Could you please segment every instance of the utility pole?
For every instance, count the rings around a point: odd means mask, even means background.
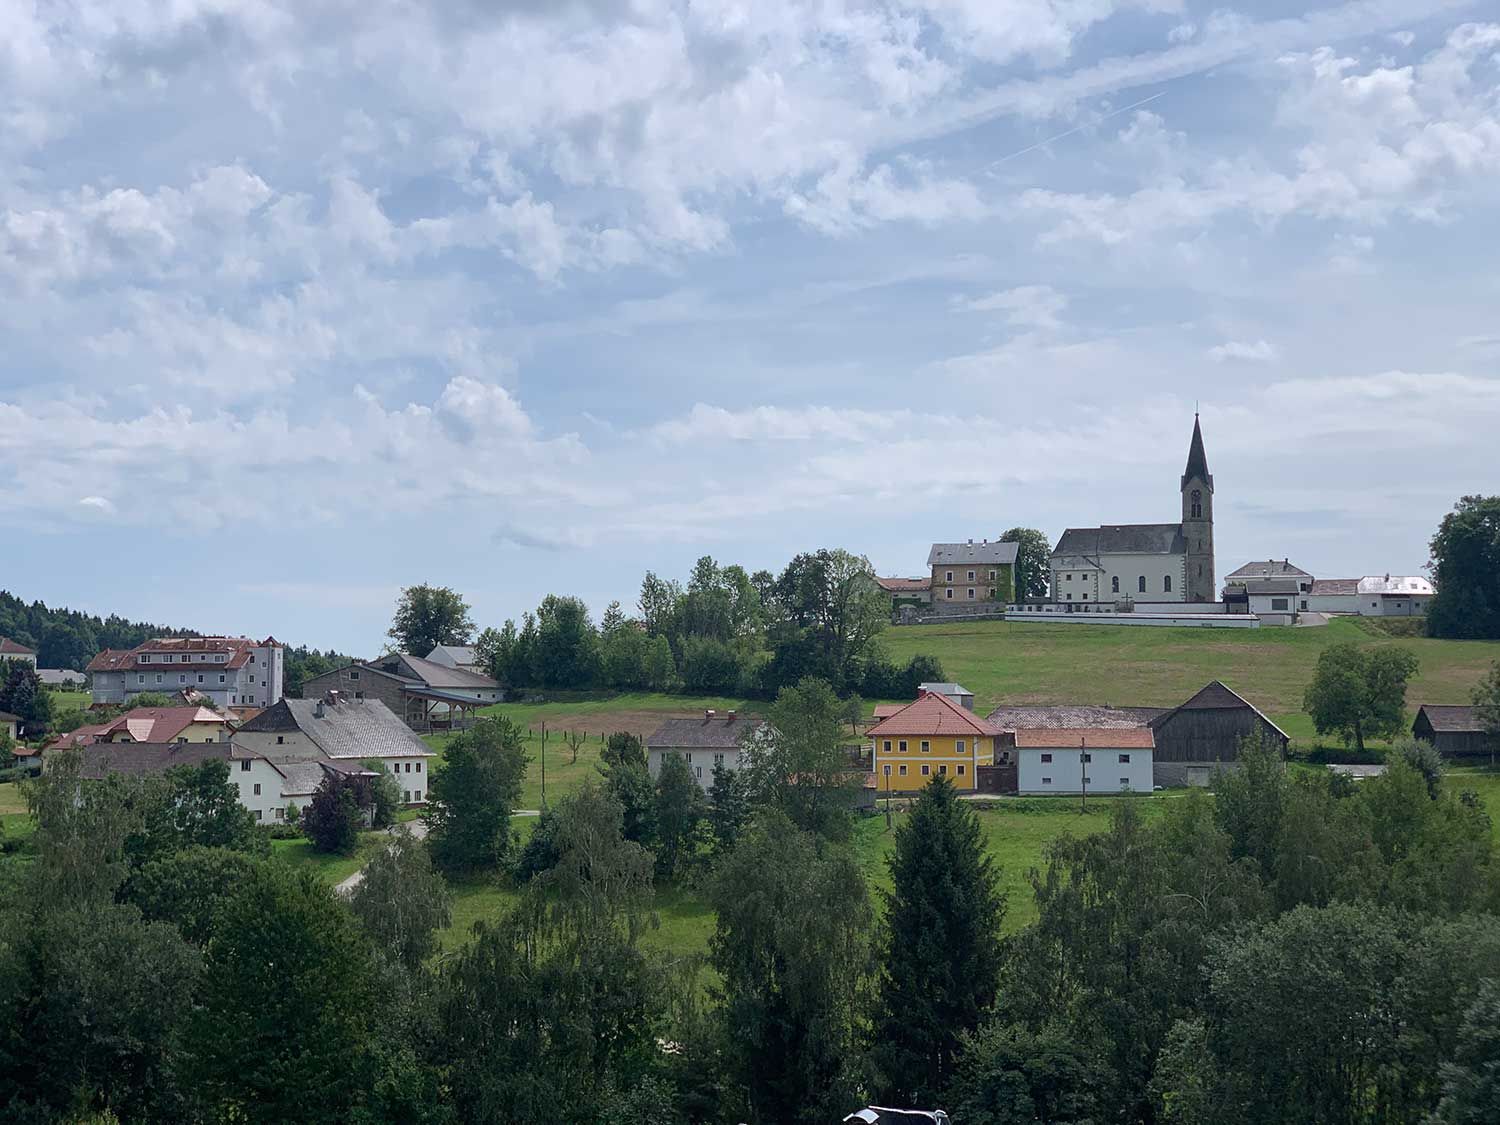
[[[887,831],[891,831],[892,823],[891,793],[890,780],[890,763],[884,763],[884,774],[886,785],[886,810]]]
[[[547,739],[547,731],[545,721],[541,721],[541,728],[540,769],[541,781],[541,808],[544,812],[547,808],[546,799],[546,762],[545,755]]]

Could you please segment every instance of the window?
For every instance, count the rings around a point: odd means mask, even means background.
[[[1129,753],[1120,753],[1118,759],[1121,764],[1128,764],[1131,759]]]
[[[218,677],[218,683],[222,684],[226,683],[226,675],[221,673]]]
[[[283,735],[278,735],[276,738],[276,744],[280,745],[284,744],[285,740]]]
[[[957,776],[965,776],[965,764],[960,762],[957,766]]]
[[[1066,600],[1070,601],[1074,598],[1071,592],[1066,593]]]
[[[1283,598],[1273,598],[1271,602],[1271,607],[1273,611],[1286,611],[1289,607],[1289,599]]]
[[[405,790],[407,791],[403,791],[403,800],[406,804],[411,802],[411,794],[409,790]]]
[[[1172,580],[1170,575],[1165,575],[1163,578],[1163,591],[1170,593],[1172,590]]]
[[[899,740],[898,745],[899,752],[904,753],[908,750],[907,740]]]
[[[923,763],[921,768],[922,776],[930,776],[931,768],[930,764],[926,763]]]
[[[889,753],[892,751],[892,744],[891,740],[884,740],[883,744],[883,748],[884,752]]]
[[[1191,518],[1196,519],[1202,518],[1202,496],[1201,491],[1194,489],[1190,496]]]
[[[955,745],[956,753],[961,755],[966,752],[966,742],[963,740],[956,740]]]
[[[1087,763],[1091,762],[1092,758],[1090,753],[1084,751],[1083,757],[1083,761]]]
[[[939,776],[947,776],[947,764],[939,764]]]
[[[921,740],[921,751],[924,753],[930,752],[930,742],[927,740]]]
[[[1052,778],[1048,777],[1043,777],[1040,782],[1045,785],[1049,785],[1052,784]]]
[[[187,683],[187,676],[184,674],[179,674],[179,683]]]
[[[422,791],[418,790],[413,792],[413,798],[414,802],[420,802],[423,800]]]
[[[1128,778],[1122,777],[1119,783],[1122,788],[1129,788],[1130,783]]]
[[[138,684],[145,684],[145,678],[144,674],[138,674]]]
[[[907,765],[904,763],[900,763],[898,769],[899,776],[907,776]]]
[[[199,673],[201,674],[197,674],[197,683],[201,684],[205,682],[205,678],[203,674]]]
[[[262,810],[256,809],[254,813],[255,820],[259,821],[263,820],[263,814]]]
[[[1092,784],[1092,778],[1086,775],[1083,778],[1084,785]]]
[[[261,795],[261,784],[256,782],[253,786],[253,794],[257,796]]]
[[[242,772],[250,772],[252,765],[251,761],[248,759],[243,759],[240,764],[240,768]]]
[[[971,582],[975,580],[975,571],[971,570],[967,572],[967,581]]]
[[[358,681],[360,677],[360,674],[358,670],[350,670],[348,678],[352,681]]]
[[[419,774],[422,772],[422,762],[419,761],[415,763],[415,772]]]
[[[967,589],[967,600],[975,600],[975,589],[971,587]]]
[[[1304,611],[1308,609],[1308,601],[1304,598],[1300,603],[1300,608]]]
[[[889,777],[891,770],[891,765],[887,762],[883,767],[883,772],[886,777]]]
[[[159,673],[155,677],[155,682],[159,684],[163,682],[163,675]]]
[[[1050,753],[1044,753],[1040,755],[1040,761],[1043,763],[1051,763],[1053,760],[1053,755]]]
[[[945,574],[945,581],[951,583],[953,580],[953,572],[948,570]]]
[[[952,588],[946,588],[945,595],[948,600],[952,600],[953,596],[953,592]]]
[[[273,819],[280,820],[284,819],[284,809],[279,806],[273,810]]]
[[[1073,581],[1073,573],[1067,573],[1064,577],[1066,581]]]
[[[1082,593],[1082,600],[1086,601],[1089,599],[1089,595],[1087,591]]]
[[[1120,592],[1120,580],[1118,575],[1111,577],[1111,592],[1117,594]]]
[[[251,693],[247,698],[248,703],[253,704],[256,702],[255,695]]]
[[[714,758],[714,764],[716,768],[722,766],[724,761],[724,757],[723,753],[715,753]]]
[[[364,698],[364,693],[361,691],[356,691],[355,695],[356,701],[362,701]]]
[[[1138,593],[1145,593],[1147,588],[1146,585],[1146,577],[1142,574],[1138,579]]]

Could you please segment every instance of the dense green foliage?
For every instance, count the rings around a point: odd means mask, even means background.
[[[51,695],[42,686],[34,667],[29,662],[17,660],[0,660],[0,710],[17,716],[22,722],[23,734],[39,734],[46,729],[52,716]]]
[[[434,772],[429,784],[429,842],[435,864],[447,874],[496,870],[510,852],[509,820],[519,801],[526,765],[522,731],[503,716],[483,719],[449,743],[443,768]]]
[[[999,542],[1015,542],[1018,546],[1017,557],[1014,570],[1014,597],[1019,600],[1030,598],[1046,598],[1050,588],[1050,572],[1051,544],[1046,534],[1036,529],[1017,527],[1002,533]]]
[[[1436,593],[1429,606],[1426,617],[1429,636],[1466,639],[1500,639],[1500,496],[1463,496],[1451,513],[1445,515],[1431,542],[1431,566]]]
[[[82,671],[95,654],[104,649],[129,649],[155,637],[202,635],[190,630],[127,620],[116,615],[101,617],[62,608],[51,608],[39,601],[27,604],[6,591],[0,590],[0,634],[35,650],[39,667]]]
[[[388,637],[401,651],[424,659],[438,645],[468,645],[475,629],[469,615],[469,607],[460,594],[450,588],[420,584],[404,588],[399,595]]]
[[[433,866],[428,851],[405,829],[398,831],[364,869],[363,877],[349,897],[349,905],[377,948],[410,971],[417,971],[436,948],[436,933],[451,920],[451,894]]]
[[[366,810],[373,805],[373,789],[367,779],[329,772],[313,795],[311,802],[303,811],[300,822],[301,829],[318,851],[346,855],[351,854],[357,846],[359,832],[366,822]]]
[[[1418,669],[1417,658],[1408,650],[1398,646],[1360,646],[1350,643],[1338,643],[1322,651],[1303,703],[1319,734],[1334,733],[1363,752],[1366,737],[1389,738],[1406,727],[1405,696],[1408,682]]]

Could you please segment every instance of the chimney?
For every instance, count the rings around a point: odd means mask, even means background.
[[[704,715],[705,721],[712,721],[716,716],[716,711],[713,709],[705,709]]]
[[[973,545],[973,541],[970,537],[967,541],[968,545]]]
[[[325,702],[330,705],[337,706],[340,702],[340,693],[337,689],[333,689],[326,692],[324,698]]]
[[[735,721],[737,714],[736,710],[732,709],[727,711],[727,721],[731,722]]]
[[[323,700],[319,699],[315,704],[314,713],[314,717],[320,719],[325,718],[325,705]]]

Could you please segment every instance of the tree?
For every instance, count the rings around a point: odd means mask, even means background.
[[[750,808],[745,782],[739,771],[727,768],[723,763],[715,764],[709,795],[708,818],[716,854],[723,855],[734,847],[750,817]]]
[[[475,628],[469,614],[470,607],[459,593],[449,588],[422,584],[402,589],[387,637],[402,651],[423,658],[438,645],[468,645]]]
[[[1500,661],[1495,661],[1485,677],[1473,690],[1472,700],[1476,710],[1476,716],[1491,743],[1492,747],[1500,748]]]
[[[579,598],[548,595],[538,608],[536,649],[533,664],[542,687],[582,689],[593,685],[599,675],[599,639],[584,603]]]
[[[390,765],[382,759],[366,759],[360,765],[377,775],[370,781],[371,815],[371,828],[386,829],[397,823],[398,816],[405,804],[399,782],[392,772]]]
[[[1021,1025],[988,1024],[976,1035],[965,1035],[954,1080],[947,1092],[954,1120],[969,1125],[1091,1125],[1107,1119],[1102,1110],[1107,1103],[1107,1077],[1087,1047],[1061,1026],[1049,1023],[1036,1033]]]
[[[699,827],[705,814],[703,794],[689,766],[681,756],[674,753],[663,757],[656,785],[656,870],[658,877],[671,881],[676,877],[683,863],[691,857],[695,848]]]
[[[1463,496],[1450,514],[1445,515],[1430,544],[1432,574],[1436,593],[1428,607],[1425,621],[1430,636],[1466,639],[1500,639],[1500,496]]]
[[[885,894],[887,929],[882,951],[875,1052],[885,1103],[933,1106],[952,1080],[963,1034],[975,1032],[995,997],[1000,971],[1000,928],[1005,905],[977,815],[959,799],[951,783],[941,776],[924,788],[906,821],[897,829],[894,850],[888,861],[894,888]]]
[[[1405,726],[1405,698],[1407,683],[1418,667],[1417,659],[1409,650],[1396,646],[1361,646],[1349,641],[1328,647],[1320,655],[1313,679],[1306,690],[1303,704],[1319,734],[1336,733],[1363,753],[1366,737],[1391,737]]]
[[[846,852],[828,847],[773,810],[762,817],[724,860],[710,894],[717,915],[710,957],[722,983],[715,989],[720,1003],[721,1037],[728,1080],[736,1086],[753,1125],[838,1120],[853,1102],[860,1021],[870,983],[872,913],[860,868]]]
[[[221,1119],[251,1122],[286,1122],[348,1119],[361,1098],[369,1071],[362,1061],[378,1014],[375,967],[369,942],[348,911],[314,872],[272,862],[256,865],[218,912],[208,945],[200,1006],[193,1016],[194,1076]]]
[[[384,950],[408,970],[417,971],[437,946],[436,933],[451,922],[451,896],[444,881],[434,869],[427,849],[406,830],[401,828],[365,867],[363,877],[349,898],[349,906],[377,949]]]
[[[1016,527],[1006,531],[1000,538],[1000,542],[1018,544],[1015,567],[1014,595],[1017,601],[1029,598],[1046,598],[1049,592],[1051,547],[1045,534],[1036,529]]]
[[[483,719],[448,743],[443,767],[434,771],[429,783],[429,844],[435,864],[446,873],[464,873],[499,868],[509,850],[509,817],[519,801],[526,770],[526,758],[522,730],[504,716]]]
[[[347,855],[352,854],[357,846],[361,829],[366,826],[366,809],[373,806],[373,793],[367,779],[328,772],[301,816],[301,829],[317,851]]]
[[[122,898],[138,907],[146,920],[174,923],[188,942],[201,947],[210,939],[214,914],[248,876],[257,860],[248,854],[223,848],[198,845],[153,859],[131,875],[121,893]]]
[[[1486,980],[1480,983],[1478,996],[1465,1014],[1454,1057],[1442,1064],[1443,1097],[1431,1119],[1432,1125],[1484,1125],[1500,1120],[1500,1068],[1495,1063],[1500,1057],[1500,981]]]
[[[622,809],[622,829],[624,838],[649,848],[654,847],[657,839],[657,802],[655,785],[647,765],[644,744],[638,736],[628,732],[617,732],[609,736],[602,754],[601,769],[604,774],[606,788]]]
[[[44,731],[51,717],[51,698],[42,685],[33,666],[28,662],[16,661],[0,661],[0,676],[0,711],[8,711],[22,720],[23,730],[37,734]]]
[[[159,777],[146,779],[142,785],[142,824],[126,843],[126,851],[134,866],[187,847],[202,846],[229,849],[264,855],[268,853],[268,844],[258,831],[252,813],[240,803],[238,788],[230,780],[229,762],[222,760],[212,760],[193,765],[175,767]]]
[[[677,678],[675,660],[670,642],[666,636],[657,635],[651,638],[645,650],[643,661],[643,674],[644,686],[653,691],[664,692],[674,690],[677,685]]]
[[[744,750],[749,758],[748,779],[752,800],[777,806],[800,827],[835,840],[846,839],[852,827],[852,789],[856,780],[842,748],[842,705],[826,681],[808,678],[794,687],[783,688],[768,713],[768,731]]]

